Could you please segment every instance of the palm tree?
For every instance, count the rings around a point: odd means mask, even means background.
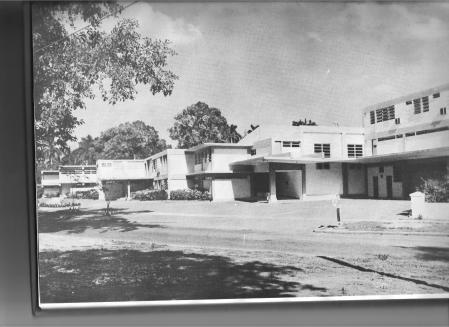
[[[236,129],[237,129],[237,125],[231,124],[229,127],[228,135],[227,136],[228,142],[233,143],[238,143],[242,137],[241,134],[238,133]]]
[[[101,146],[98,141],[98,138],[94,138],[90,135],[86,135],[88,136],[80,139],[82,140],[78,144],[78,148],[71,152],[69,161],[73,164],[88,164],[92,165],[95,164],[101,152]]]

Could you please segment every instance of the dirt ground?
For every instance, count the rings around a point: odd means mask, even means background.
[[[281,201],[275,204],[236,202],[227,203],[175,201],[113,201],[114,214],[110,217],[103,215],[104,202],[83,199],[81,209],[76,215],[63,209],[41,208],[38,215],[39,233],[41,300],[45,302],[121,301],[134,300],[202,299],[368,295],[435,294],[449,292],[449,220],[417,221],[406,216],[409,205],[408,201],[341,200],[342,224],[337,224],[335,209],[329,201],[306,202],[296,201]],[[321,225],[329,229],[349,230],[351,234],[318,232]],[[403,231],[413,231],[409,236]]]

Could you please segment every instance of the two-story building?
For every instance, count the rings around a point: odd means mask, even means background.
[[[183,149],[167,149],[145,159],[145,171],[147,177],[150,181],[153,189],[162,189],[167,190],[168,194],[173,190],[185,189],[188,188],[186,176],[189,171],[189,167],[193,167],[193,155],[188,153]]]
[[[43,188],[43,195],[59,195],[68,196],[77,191],[81,191],[95,188],[97,184],[96,166],[92,165],[67,165],[65,166],[60,166],[58,170],[47,170],[41,172],[41,185]]]
[[[365,131],[365,144],[366,156],[357,160],[366,167],[367,196],[374,198],[391,198],[406,199],[410,193],[414,192],[417,186],[421,184],[423,178],[436,177],[446,173],[449,169],[449,119],[446,111],[449,106],[449,84],[408,95],[365,108],[363,114],[363,123]]]
[[[99,194],[99,199],[105,199],[105,189],[107,189],[108,196],[112,199],[124,197],[131,198],[131,192],[133,192],[151,187],[151,181],[146,174],[145,165],[145,160],[141,159],[128,159],[123,160],[97,160],[97,172],[98,184],[100,189]]]

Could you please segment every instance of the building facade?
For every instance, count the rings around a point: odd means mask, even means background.
[[[132,192],[142,189],[163,189],[169,191],[189,188],[210,192],[214,201],[268,199],[271,203],[281,199],[299,199],[306,200],[334,198],[338,196],[368,198],[405,199],[421,184],[423,178],[440,176],[449,172],[449,122],[447,111],[449,104],[449,84],[422,91],[365,108],[362,113],[363,127],[321,126],[260,126],[236,143],[206,143],[187,149],[168,149],[143,160],[98,160],[96,166],[63,166],[57,171],[42,171],[42,184],[49,192],[59,187],[64,194],[74,187],[91,187],[98,184],[100,191],[105,187],[113,190],[114,197],[131,197]],[[104,194],[100,193],[100,198],[104,198]]]

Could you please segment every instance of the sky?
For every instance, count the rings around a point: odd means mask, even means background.
[[[127,121],[141,120],[156,128],[162,138],[175,145],[169,137],[168,128],[173,125],[175,115],[199,100],[220,109],[230,124],[236,124],[241,134],[252,124],[290,125],[292,120],[311,119],[319,125],[362,126],[362,109],[370,105],[449,82],[449,3],[330,3],[326,2],[286,3],[150,3],[138,2],[125,10],[119,18],[104,20],[104,29],[110,28],[121,18],[133,18],[138,20],[142,34],[152,38],[169,39],[178,55],[169,58],[168,67],[178,76],[172,96],[153,95],[143,87],[138,88],[139,92],[135,100],[112,105],[102,102],[101,98],[86,101],[87,109],[76,111],[76,116],[86,122],[74,131],[78,139],[87,135],[99,136],[101,131]]]

